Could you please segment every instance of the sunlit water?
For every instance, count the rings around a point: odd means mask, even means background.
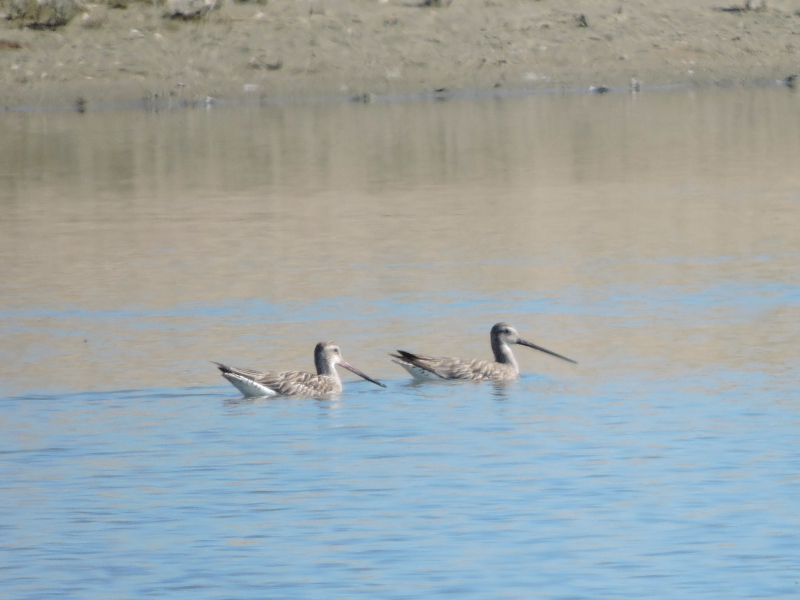
[[[800,592],[800,97],[784,88],[602,96],[550,96],[499,100],[230,108],[160,113],[4,114],[0,116],[0,580],[8,598],[426,598],[796,597]],[[513,323],[526,338],[579,361],[577,368],[521,346],[516,352],[524,376],[508,385],[414,384],[386,355],[396,347],[431,354],[489,358],[488,328],[499,319]],[[208,361],[268,369],[311,369],[313,345],[324,338],[339,342],[346,360],[389,385],[385,390],[345,373],[345,393],[330,400],[243,400]]]

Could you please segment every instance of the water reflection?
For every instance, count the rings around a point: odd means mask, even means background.
[[[492,395],[495,400],[504,400],[508,399],[509,395],[509,388],[512,382],[502,381],[497,381],[492,383],[491,381]]]
[[[485,328],[501,318],[517,323],[543,344],[612,365],[636,358],[650,365],[769,364],[780,370],[796,355],[798,304],[784,301],[798,289],[796,222],[800,120],[797,97],[786,90],[751,89],[608,96],[547,96],[523,99],[358,105],[277,106],[161,113],[7,114],[0,116],[0,198],[1,326],[0,377],[7,392],[35,389],[102,389],[213,384],[215,375],[206,361],[214,359],[275,369],[309,368],[307,350],[323,337],[339,340],[368,373],[400,376],[385,356],[394,347],[436,348],[442,355],[486,356]],[[569,372],[543,358],[521,357],[523,371]],[[582,372],[610,365],[589,363]]]
[[[530,597],[534,593],[557,598],[794,597],[797,587],[798,349],[800,345],[800,241],[796,233],[800,177],[799,99],[783,89],[625,95],[545,97],[496,101],[247,108],[167,113],[0,114],[0,532],[4,590],[13,598],[83,597],[308,598]],[[341,395],[327,400],[239,398],[209,360],[276,370],[313,368],[309,351],[321,339],[336,339],[356,365],[389,384],[387,390],[349,376]],[[538,352],[518,352],[522,378],[505,384],[415,383],[387,355],[398,348],[489,359],[488,328],[509,320],[534,341],[579,360],[577,368]]]

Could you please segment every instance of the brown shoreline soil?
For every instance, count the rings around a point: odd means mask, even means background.
[[[744,7],[727,1],[674,1],[455,0],[448,6],[424,6],[398,0],[275,0],[266,4],[228,2],[197,21],[163,19],[164,7],[132,1],[126,9],[91,3],[67,25],[54,30],[33,30],[6,19],[0,21],[0,107],[65,105],[140,101],[201,102],[208,97],[226,100],[423,93],[440,89],[457,90],[588,88],[592,86],[628,86],[633,77],[647,85],[780,80],[800,72],[800,0],[777,0],[755,10],[719,10]]]

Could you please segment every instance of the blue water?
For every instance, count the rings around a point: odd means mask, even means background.
[[[607,381],[588,391],[569,381],[529,375],[501,389],[476,385],[414,385],[395,379],[386,391],[353,381],[340,401],[244,401],[225,388],[159,389],[12,398],[3,401],[2,482],[3,581],[12,598],[124,598],[163,595],[180,598],[365,597],[409,598],[453,594],[465,597],[779,597],[796,595],[800,557],[798,495],[800,456],[796,394],[770,388],[760,374],[712,372],[697,378],[651,386],[638,381]]]
[[[0,539],[0,596],[16,599],[203,598],[631,598],[796,598],[800,592],[800,284],[797,191],[800,187],[800,110],[785,90],[712,90],[655,95],[317,107],[254,108],[160,114],[2,115],[0,123],[29,153],[0,141],[0,203]],[[417,385],[386,356],[393,349],[488,358],[488,328],[501,318],[514,323],[524,337],[579,361],[577,368],[520,347],[521,380],[502,385],[443,382]],[[347,361],[387,384],[385,390],[343,372],[344,393],[332,399],[242,399],[208,361],[223,360],[242,367],[308,369],[313,345],[323,338],[338,342]],[[74,151],[78,171],[66,170],[48,144]]]

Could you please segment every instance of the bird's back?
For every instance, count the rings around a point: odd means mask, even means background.
[[[498,381],[518,378],[518,374],[512,366],[491,361],[479,360],[466,360],[455,357],[428,357],[414,354],[409,352],[398,350],[398,354],[392,355],[396,363],[402,366],[417,379],[444,379],[480,381],[493,380]]]
[[[263,372],[247,369],[228,366],[220,363],[216,363],[225,378],[247,396],[279,395],[312,397],[330,395],[341,391],[341,383],[333,378],[300,371],[276,372]]]

